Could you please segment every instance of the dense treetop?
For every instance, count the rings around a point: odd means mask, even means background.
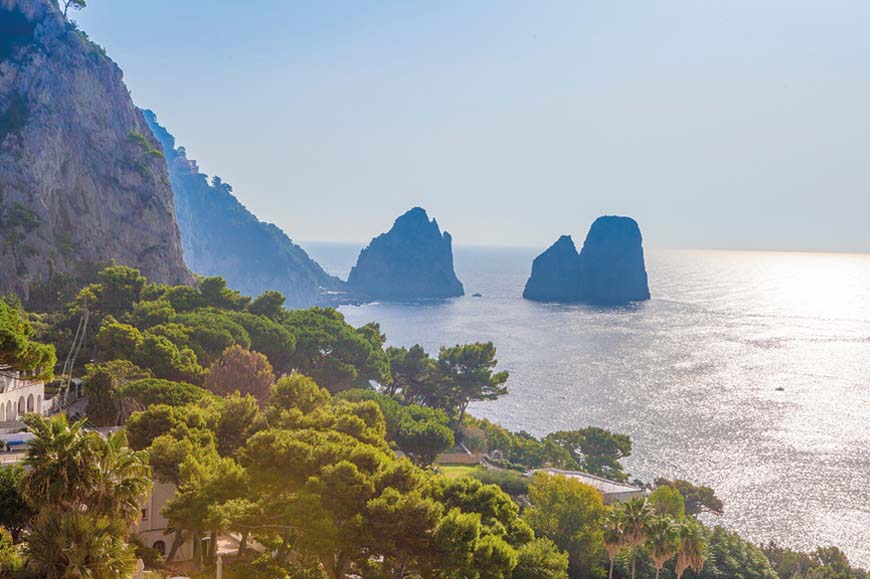
[[[21,310],[0,299],[0,373],[9,368],[27,373],[37,378],[47,379],[51,377],[56,363],[55,349],[51,346],[39,343],[33,340],[34,328]]]

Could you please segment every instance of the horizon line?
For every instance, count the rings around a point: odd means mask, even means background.
[[[842,250],[791,249],[781,248],[735,248],[713,247],[688,247],[656,246],[644,246],[644,251],[683,251],[729,253],[771,253],[794,254],[855,256],[870,257],[870,251]],[[543,250],[553,244],[543,245],[475,243],[454,243],[453,248],[506,249],[514,249]],[[372,240],[362,241],[310,240],[294,240],[293,242],[303,248],[309,244],[353,246],[363,248],[369,245]]]

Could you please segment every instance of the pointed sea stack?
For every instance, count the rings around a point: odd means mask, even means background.
[[[571,237],[563,234],[557,241],[534,260],[532,267],[532,272],[523,292],[523,298],[538,301],[571,302],[580,301],[580,270],[579,255]]]
[[[415,207],[397,219],[389,231],[376,237],[361,253],[348,278],[348,285],[355,294],[370,299],[409,300],[424,298],[444,298],[464,295],[463,285],[456,277],[453,266],[452,239],[449,233],[442,232],[434,218],[430,221],[424,209]]]
[[[535,259],[530,277],[523,294],[524,298],[537,301],[568,302],[579,302],[600,305],[621,305],[650,299],[642,245],[642,236],[636,220],[627,217],[603,216],[594,222],[578,255],[570,236],[562,236],[556,243]]]

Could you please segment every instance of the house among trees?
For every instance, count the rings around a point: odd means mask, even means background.
[[[153,549],[165,558],[170,552],[175,534],[167,518],[163,515],[162,510],[166,503],[175,496],[177,488],[174,484],[154,481],[151,491],[143,504],[141,520],[133,528],[133,533],[138,536],[144,545]],[[193,542],[187,538],[179,547],[174,557],[173,561],[189,561],[193,559]]]
[[[13,428],[21,428],[20,417],[25,414],[30,413],[46,414],[49,406],[45,401],[44,384],[43,380],[32,380],[25,374],[14,370],[9,367],[2,367],[0,371],[0,433]]]

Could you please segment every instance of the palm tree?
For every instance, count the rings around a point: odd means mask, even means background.
[[[631,551],[632,561],[632,579],[636,578],[636,562],[637,548],[644,543],[646,536],[646,528],[654,515],[654,511],[645,498],[634,498],[624,504],[622,509],[623,513],[624,534],[626,545]]]
[[[142,502],[150,488],[151,476],[146,453],[131,451],[124,433],[115,433],[104,439],[99,433],[85,431],[83,422],[69,423],[63,415],[48,419],[29,414],[24,420],[35,435],[25,463],[29,468],[22,480],[22,490],[25,498],[40,511],[27,538],[30,556],[30,566],[36,575],[45,579],[119,579],[130,576],[135,561],[131,547],[126,542],[131,526],[139,517]]]
[[[676,578],[680,579],[687,568],[697,573],[701,571],[705,561],[707,546],[707,542],[705,530],[701,524],[694,520],[689,520],[680,525],[678,533],[678,544],[679,544],[675,569]]]
[[[27,539],[29,546],[29,568],[36,576],[48,579],[88,578],[93,579],[118,579],[130,577],[135,567],[134,549],[125,542],[128,531],[122,522],[85,512],[50,510],[45,512]]]
[[[147,453],[133,451],[128,447],[126,435],[121,431],[104,438],[97,433],[84,431],[84,421],[70,424],[62,414],[49,419],[29,414],[24,420],[36,438],[32,440],[26,463],[29,468],[22,481],[23,492],[26,499],[41,510],[54,509],[64,511],[83,510],[117,519],[128,525],[134,523],[141,512],[141,504],[151,485],[151,471],[147,461]]]
[[[132,524],[138,520],[141,514],[141,505],[151,486],[151,470],[148,464],[147,451],[134,451],[129,448],[126,435],[120,431],[111,434],[105,439],[97,436],[92,440],[94,459],[93,488],[85,500],[92,511]]]
[[[93,463],[91,457],[89,436],[84,429],[84,421],[69,424],[65,415],[58,415],[49,419],[33,414],[24,416],[24,422],[35,436],[31,442],[25,464],[28,468],[22,480],[22,490],[25,497],[34,507],[43,510],[47,508],[73,509],[78,507],[90,487],[93,470]]]
[[[614,566],[616,558],[626,545],[626,541],[624,525],[624,515],[622,509],[618,507],[614,507],[609,511],[605,520],[603,536],[604,545],[609,557],[610,564],[608,578],[613,579]]]
[[[670,517],[656,517],[647,523],[645,530],[646,534],[646,543],[649,549],[656,571],[656,579],[659,579],[660,572],[666,562],[677,554],[680,545],[679,540],[680,526],[673,521]]]

